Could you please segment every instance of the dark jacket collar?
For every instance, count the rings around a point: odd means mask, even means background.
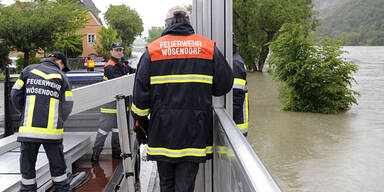
[[[60,65],[55,62],[49,59],[44,59],[41,63],[41,64],[49,66],[51,66],[55,67],[61,71],[59,66]]]
[[[172,25],[167,28],[163,31],[162,36],[167,35],[176,35],[185,36],[194,34],[194,30],[190,24],[186,23],[179,23]]]
[[[116,58],[112,56],[109,58],[112,60],[117,64],[119,63],[119,59]]]

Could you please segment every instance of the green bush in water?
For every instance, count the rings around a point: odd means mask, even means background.
[[[312,40],[317,37],[311,34],[309,29],[305,25],[297,24],[284,24],[280,31],[281,33],[277,40],[271,43],[271,62],[275,67],[273,72],[274,80],[280,82],[279,97],[283,104],[282,109],[287,111],[312,112],[329,114],[348,110],[352,104],[357,104],[356,96],[360,94],[350,88],[356,81],[351,75],[358,70],[358,66],[342,57],[343,52],[341,48],[341,41],[336,41],[326,37],[316,43]]]

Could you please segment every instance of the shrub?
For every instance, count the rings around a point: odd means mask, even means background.
[[[357,104],[356,96],[360,94],[350,89],[355,80],[352,76],[352,73],[357,71],[358,67],[353,62],[347,61],[341,55],[345,52],[341,50],[341,41],[336,41],[326,37],[317,43],[311,40],[315,38],[304,25],[296,24],[285,24],[281,29],[281,34],[277,40],[271,44],[271,48],[272,52],[271,61],[276,67],[273,73],[274,79],[280,82],[279,98],[283,101],[282,109],[289,111],[314,112],[321,113],[337,113],[349,109],[352,104]]]

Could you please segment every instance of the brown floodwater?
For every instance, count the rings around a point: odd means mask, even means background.
[[[359,65],[359,71],[354,75],[358,83],[353,86],[354,90],[358,91],[361,95],[358,99],[359,104],[353,106],[349,111],[334,115],[327,115],[311,113],[285,112],[280,110],[281,103],[277,98],[277,87],[268,73],[248,73],[250,108],[250,125],[248,138],[249,142],[272,175],[284,191],[307,192],[347,192],[351,191],[368,192],[379,192],[384,191],[384,79],[384,47],[344,47],[349,53],[345,55],[347,59],[353,61]]]

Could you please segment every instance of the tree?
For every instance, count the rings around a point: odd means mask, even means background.
[[[75,34],[78,30],[84,27],[84,25],[91,19],[86,17],[89,8],[81,8],[80,4],[73,2],[75,1],[67,0],[65,1],[59,1],[53,2],[53,6],[55,10],[55,17],[58,19],[55,21],[59,23],[60,29],[56,32],[55,36],[54,43],[48,46],[48,51],[52,52],[53,51],[60,51],[64,53],[68,57],[76,57],[83,52],[83,47],[82,45],[83,41],[83,37],[86,35],[80,34]],[[68,18],[73,18],[69,21]]]
[[[279,30],[284,23],[305,23],[314,29],[317,25],[317,20],[314,19],[315,13],[312,9],[312,0],[234,0],[234,32],[237,40],[240,45],[240,53],[243,57],[249,69],[260,71],[262,71],[264,64],[269,53],[269,43],[273,41],[277,36]]]
[[[344,43],[347,45],[373,45],[377,46],[384,45],[384,20],[383,22],[384,14],[383,10],[384,8],[384,4],[382,0],[344,0],[340,1],[326,0],[328,1],[318,0],[315,4],[315,8],[320,10],[320,15],[323,19],[321,25],[316,32],[319,36],[327,36],[338,39],[348,39]],[[337,2],[337,6],[329,6],[327,1]],[[324,2],[327,6],[323,6]],[[326,8],[321,9],[322,7]]]
[[[7,45],[2,42],[4,41],[0,40],[0,71],[4,70],[7,64],[8,59],[9,49]]]
[[[35,53],[39,50],[45,50],[54,43],[58,34],[65,34],[82,27],[87,22],[86,15],[87,9],[82,9],[78,2],[67,0],[54,2],[45,0],[46,1],[30,2],[24,2],[16,1],[13,5],[6,7],[0,8],[0,39],[3,39],[6,45],[14,50],[24,52],[24,67],[28,66],[31,53]]]
[[[148,30],[148,38],[146,38],[146,40],[149,44],[150,43],[154,41],[160,37],[161,37],[162,32],[164,31],[164,27],[152,27],[152,28]]]
[[[117,31],[111,27],[107,28],[103,26],[102,27],[98,32],[100,36],[100,37],[99,41],[101,45],[102,46],[98,45],[96,46],[97,54],[106,57],[110,57],[110,47],[113,41],[114,42],[122,42],[121,37],[119,36]]]
[[[283,102],[283,110],[293,111],[327,113],[337,113],[349,109],[352,104],[357,104],[356,96],[360,94],[350,89],[355,80],[352,75],[359,68],[352,62],[347,61],[341,55],[345,52],[341,50],[341,41],[337,41],[327,38],[322,39],[319,43],[315,43],[312,39],[317,37],[310,33],[311,29],[304,25],[296,24],[285,24],[281,29],[282,33],[277,40],[271,43],[271,48],[272,52],[271,61],[275,67],[273,73],[275,80],[280,82],[280,98]]]
[[[192,12],[193,8],[191,4],[190,4],[186,6],[185,7],[189,13],[191,16],[192,14]]]
[[[56,51],[60,51],[64,53],[67,57],[72,57],[74,58],[80,55],[83,51],[83,40],[84,34],[68,33],[61,34],[59,33],[55,42],[53,45],[48,47],[48,51],[51,52]]]
[[[122,39],[123,43],[128,46],[132,44],[136,36],[140,35],[143,30],[143,24],[142,20],[139,15],[135,10],[130,9],[130,7],[125,5],[110,5],[110,6],[104,16],[104,18],[106,22],[109,26],[114,28]]]

